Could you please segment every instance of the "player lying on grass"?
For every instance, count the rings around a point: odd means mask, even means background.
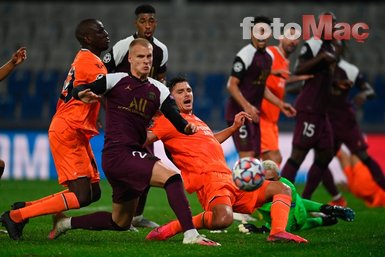
[[[352,194],[358,198],[362,199],[368,207],[385,207],[385,192],[374,180],[367,166],[361,161],[357,155],[353,154],[349,154],[342,149],[337,153],[337,157],[340,163],[342,169],[347,179],[348,188]]]
[[[286,230],[291,232],[301,230],[322,226],[327,226],[336,224],[338,222],[337,218],[347,221],[353,221],[355,217],[355,213],[352,209],[339,206],[332,206],[327,204],[323,204],[313,201],[301,198],[297,192],[295,186],[288,180],[279,176],[279,169],[276,163],[270,160],[267,160],[262,162],[265,174],[265,180],[276,181],[280,181],[290,187],[292,192],[292,203]],[[239,232],[248,233],[252,232],[257,233],[264,233],[270,231],[271,227],[271,221],[270,214],[272,206],[272,203],[265,203],[258,211],[262,214],[263,218],[266,222],[266,225],[259,228],[253,224],[249,223],[239,225]],[[314,212],[315,216],[311,216]]]
[[[220,230],[229,227],[233,222],[233,212],[245,213],[250,214],[267,202],[274,202],[271,211],[272,228],[267,241],[289,241],[306,244],[307,240],[285,231],[291,204],[291,189],[279,181],[267,181],[257,190],[249,192],[239,190],[233,182],[231,170],[227,166],[221,143],[229,137],[245,123],[251,120],[250,115],[245,112],[238,113],[235,117],[233,125],[215,134],[205,123],[193,114],[193,94],[192,89],[186,79],[178,77],[171,80],[168,84],[171,94],[175,100],[182,117],[199,128],[196,133],[186,136],[178,132],[164,116],[157,118],[148,132],[148,141],[152,142],[158,139],[162,140],[165,147],[169,152],[174,163],[180,170],[184,181],[185,190],[189,193],[196,193],[204,212],[193,217],[194,226],[198,229]],[[151,231],[146,238],[150,240],[165,240],[183,231],[179,221],[175,220]]]

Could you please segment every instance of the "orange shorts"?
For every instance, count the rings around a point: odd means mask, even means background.
[[[277,123],[270,122],[263,119],[260,119],[261,139],[261,153],[264,153],[270,151],[275,151],[279,150],[279,131]]]
[[[54,119],[51,124],[48,135],[51,151],[58,176],[58,180],[59,184],[66,186],[68,181],[77,179],[83,177],[89,177],[92,183],[100,181],[100,177],[90,143],[86,135],[70,128],[62,119]]]
[[[225,173],[215,172],[211,172],[203,176],[205,177],[201,179],[206,182],[203,187],[196,192],[198,197],[199,202],[204,210],[211,210],[214,205],[223,204],[232,206],[234,212],[245,213],[250,214],[254,212],[256,208],[262,206],[265,202],[265,192],[266,188],[270,181],[265,181],[262,186],[258,189],[251,192],[242,191],[238,189],[232,181],[231,174]]]

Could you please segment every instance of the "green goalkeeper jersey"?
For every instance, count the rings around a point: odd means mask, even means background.
[[[292,196],[292,200],[286,231],[296,231],[302,229],[314,227],[322,225],[322,218],[308,218],[308,211],[319,211],[321,204],[308,200],[304,199],[298,194],[294,185],[290,181],[285,178],[281,177],[280,181],[285,184],[291,188]],[[270,229],[271,219],[270,215],[271,207],[272,203],[270,202],[260,206],[262,207],[257,210],[263,215],[263,219],[267,222],[266,226]]]

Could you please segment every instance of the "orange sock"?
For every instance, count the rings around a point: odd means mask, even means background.
[[[197,229],[201,229],[203,228],[208,229],[212,229],[212,218],[213,214],[212,211],[205,211],[207,212],[203,212],[195,216],[193,216],[193,223],[196,228]]]
[[[270,235],[273,235],[279,232],[285,231],[286,229],[291,203],[291,196],[282,194],[278,194],[273,197],[270,216],[271,214],[271,230]]]
[[[38,200],[27,202],[25,202],[25,206],[29,206],[43,201],[53,197],[57,195],[62,194],[70,191],[67,189],[65,190],[64,190],[60,192],[47,196],[43,198],[38,199]]]
[[[203,229],[201,228],[211,229],[212,227],[212,217],[213,213],[210,211],[206,211],[194,216],[193,217],[193,223],[196,229]],[[181,232],[182,232],[182,228],[178,220],[174,220],[168,224],[172,233],[174,233],[171,235],[175,235]]]
[[[50,214],[58,213],[70,209],[76,209],[80,208],[78,200],[76,196],[73,192],[63,192],[65,193],[56,194],[50,197],[46,197],[46,199],[35,204],[19,209],[10,211],[10,217],[13,221],[17,222],[21,222],[26,219],[43,215]]]

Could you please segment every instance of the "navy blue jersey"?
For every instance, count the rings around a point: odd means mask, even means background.
[[[103,58],[103,61],[109,73],[116,72],[130,72],[130,64],[128,61],[129,46],[132,41],[137,38],[137,34],[133,35],[128,37],[117,42],[108,53],[107,52]],[[167,70],[168,50],[165,44],[164,44],[154,37],[149,40],[153,47],[153,62],[151,71],[149,75],[151,77],[157,79],[158,74],[165,73]]]
[[[356,66],[342,59],[341,59],[336,67],[333,78],[333,86],[331,102],[331,110],[336,109],[340,107],[351,107],[351,101],[349,97],[350,88],[345,89],[341,89],[338,85],[342,81],[348,81],[352,83],[352,86],[358,87],[358,91],[365,91],[369,89],[367,87],[363,87],[366,82],[363,75]]]
[[[241,80],[238,86],[245,99],[260,110],[266,84],[266,80],[270,72],[272,64],[272,53],[268,50],[258,50],[250,43],[241,49],[237,54],[234,60],[231,75]],[[234,98],[230,97],[227,107],[226,116],[226,120],[231,121],[238,112],[243,111],[242,107],[238,104]]]
[[[141,147],[145,142],[147,135],[146,129],[155,113],[159,110],[163,102],[169,94],[168,88],[160,82],[150,78],[148,80],[142,81],[126,73],[114,73],[112,74],[107,74],[107,91],[104,95],[105,99],[106,119],[105,138],[104,150],[112,147],[121,146],[136,146]]]
[[[323,114],[327,112],[331,95],[334,70],[336,65],[335,63],[330,64],[325,61],[321,61],[308,72],[306,73],[314,75],[314,77],[305,81],[304,85],[295,102],[295,108],[300,111]],[[329,41],[316,40],[313,38],[306,41],[301,50],[299,60],[306,61],[314,58],[323,52],[328,52],[334,55],[335,52],[334,47]]]

